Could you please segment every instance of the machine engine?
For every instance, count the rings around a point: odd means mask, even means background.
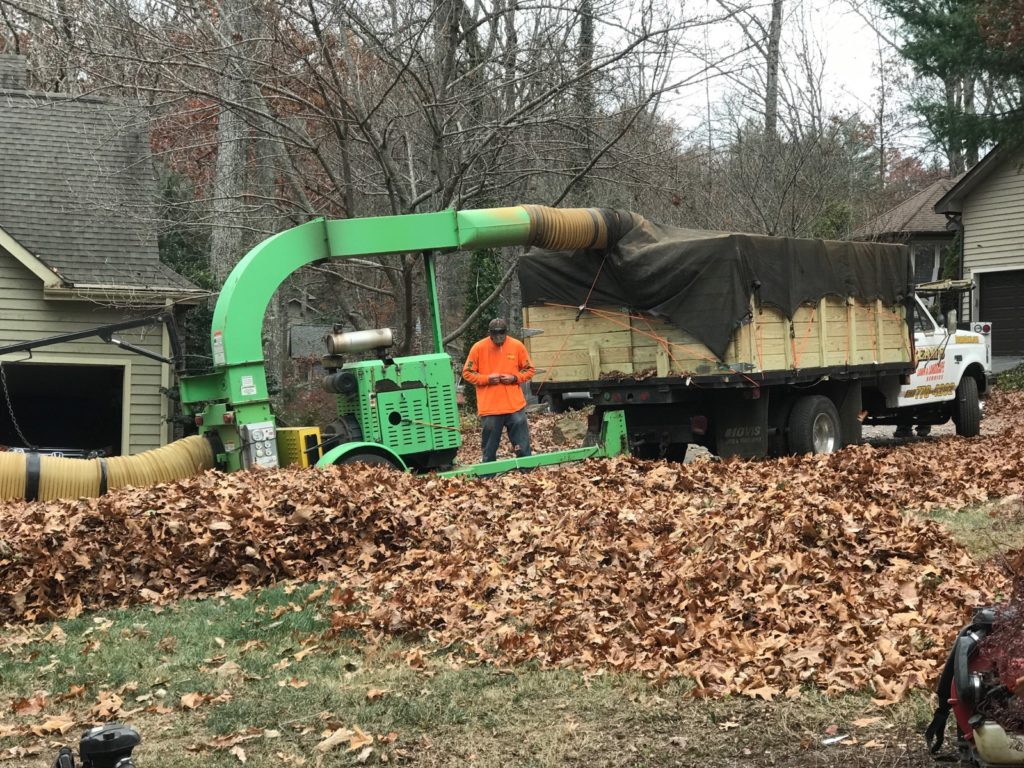
[[[957,747],[961,765],[982,768],[1001,766],[1024,766],[1024,697],[1024,677],[1024,647],[1017,648],[1019,621],[1015,607],[999,608],[980,608],[972,620],[958,635],[948,657],[937,687],[938,707],[925,735],[929,749],[934,755],[942,748],[948,714],[953,712],[957,729]]]

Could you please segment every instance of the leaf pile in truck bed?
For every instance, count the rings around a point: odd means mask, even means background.
[[[0,622],[32,621],[72,615],[86,609],[209,594],[225,588],[248,588],[285,579],[335,578],[354,594],[354,603],[331,617],[334,628],[427,637],[500,664],[528,661],[587,670],[637,671],[655,677],[690,676],[708,696],[732,692],[767,698],[813,686],[832,693],[871,686],[879,700],[896,701],[907,688],[932,684],[953,635],[973,608],[1006,586],[1002,576],[978,567],[939,525],[904,514],[906,509],[957,508],[1024,490],[1024,396],[1003,396],[997,406],[1002,432],[973,440],[943,439],[884,449],[861,445],[830,456],[751,462],[646,463],[630,459],[599,461],[484,480],[418,478],[368,467],[205,474],[188,481],[75,502],[9,504],[0,510]]]

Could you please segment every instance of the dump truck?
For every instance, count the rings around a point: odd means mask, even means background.
[[[558,409],[571,397],[586,391],[594,404],[594,420],[613,410],[625,414],[631,452],[642,457],[682,460],[689,445],[700,445],[720,456],[758,457],[795,453],[826,453],[860,441],[863,424],[927,427],[953,420],[958,434],[972,437],[980,432],[981,402],[991,375],[991,324],[977,322],[971,330],[941,327],[915,292],[908,248],[896,245],[784,238],[661,227],[636,216],[609,249],[534,250],[520,261],[525,341],[538,372],[532,385],[535,394]]]
[[[630,453],[678,458],[683,446],[697,441],[724,455],[754,456],[783,452],[828,452],[855,440],[861,417],[935,419],[929,408],[950,409],[915,394],[911,407],[900,406],[901,388],[916,372],[914,341],[909,332],[915,317],[907,249],[894,246],[826,244],[812,248],[801,241],[694,233],[657,227],[636,214],[612,209],[557,209],[528,206],[339,220],[316,219],[268,238],[245,255],[228,276],[213,311],[211,334],[213,372],[179,379],[180,402],[199,433],[139,456],[75,459],[0,452],[0,498],[42,499],[97,495],[117,487],[163,482],[214,466],[226,471],[286,465],[379,464],[417,473],[477,476]],[[457,465],[461,434],[453,361],[443,348],[435,270],[436,254],[505,246],[536,248],[521,270],[528,323],[547,333],[528,339],[536,362],[548,369],[542,385],[587,390],[598,397],[586,446],[481,464]],[[268,391],[261,330],[271,296],[297,269],[329,259],[420,253],[430,314],[432,351],[393,358],[390,328],[331,333],[325,340],[325,388],[336,396],[336,412],[330,424],[285,428],[277,422]],[[963,434],[977,433],[978,395],[957,383],[955,396],[963,405]],[[985,378],[967,355],[956,365],[982,388]],[[531,283],[531,264],[547,261],[551,270]],[[622,254],[638,256],[627,270],[614,266]]]

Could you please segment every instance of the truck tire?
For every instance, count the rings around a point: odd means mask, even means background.
[[[842,444],[840,421],[836,407],[828,397],[817,395],[800,398],[794,405],[788,419],[788,435],[787,442],[790,454],[829,454],[837,450]]]
[[[977,381],[971,375],[965,375],[961,380],[956,391],[956,397],[953,403],[952,416],[956,429],[957,436],[974,437],[980,434],[981,413]]]

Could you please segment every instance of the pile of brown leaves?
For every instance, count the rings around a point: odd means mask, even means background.
[[[500,664],[534,660],[544,665],[692,677],[709,696],[732,692],[770,699],[811,685],[832,693],[871,686],[880,702],[896,701],[907,688],[932,684],[949,642],[972,608],[1005,585],[1001,576],[981,570],[938,525],[903,514],[904,509],[955,508],[1024,491],[1024,397],[1007,395],[998,403],[1007,428],[993,438],[932,440],[885,450],[862,445],[828,457],[805,457],[766,462],[699,462],[687,466],[618,459],[482,480],[416,478],[372,467],[209,473],[192,480],[83,501],[8,505],[0,510],[0,621],[32,621],[143,601],[161,602],[292,579],[336,578],[352,603],[332,616],[335,629],[424,636]]]

